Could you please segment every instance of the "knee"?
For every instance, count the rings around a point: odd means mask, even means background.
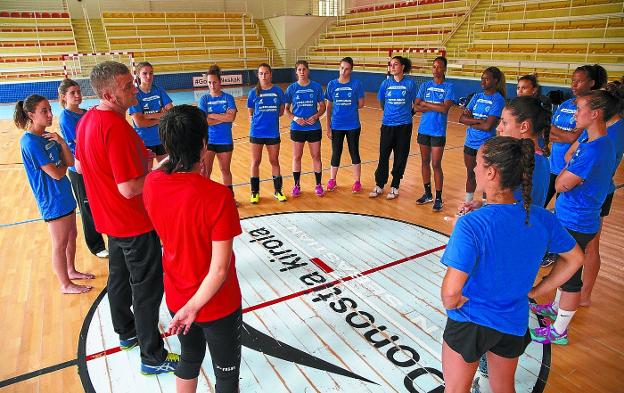
[[[441,161],[434,161],[432,164],[432,169],[433,167],[434,171],[440,171],[442,170],[442,166]]]
[[[260,165],[261,161],[261,159],[257,158],[259,159],[252,158],[251,163],[251,168],[254,169],[258,169]]]
[[[581,291],[583,285],[582,280],[582,268],[580,268],[572,277],[561,286],[561,290],[565,292],[577,293]]]

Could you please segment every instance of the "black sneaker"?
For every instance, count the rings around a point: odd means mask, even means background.
[[[443,203],[442,199],[435,199],[434,204],[433,203],[432,209],[434,212],[438,212],[442,210],[443,204]]]
[[[558,258],[558,254],[546,253],[541,262],[540,267],[544,268],[549,266],[553,264],[557,259]]]
[[[420,205],[433,202],[433,196],[425,193],[420,198],[416,200],[416,203]]]

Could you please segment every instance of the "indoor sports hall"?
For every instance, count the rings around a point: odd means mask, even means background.
[[[624,82],[624,2],[620,0],[413,0],[401,1],[343,0],[189,0],[182,2],[158,0],[1,0],[0,5],[0,255],[0,322],[4,355],[0,365],[0,392],[176,392],[176,375],[142,376],[140,347],[123,349],[113,327],[107,288],[110,260],[96,256],[86,245],[80,208],[76,210],[76,269],[94,274],[94,279],[75,281],[93,288],[84,294],[62,294],[52,268],[51,234],[31,190],[19,142],[25,132],[14,123],[16,103],[35,93],[49,100],[53,118],[47,132],[61,133],[58,85],[66,78],[74,79],[82,92],[81,108],[88,109],[100,103],[88,77],[95,66],[109,60],[119,62],[138,75],[137,65],[148,61],[154,72],[153,83],[165,90],[173,105],[197,105],[209,91],[209,67],[218,64],[223,91],[233,96],[238,111],[232,123],[232,184],[242,232],[232,240],[242,300],[241,348],[239,390],[243,392],[443,392],[442,347],[447,315],[440,292],[447,267],[441,262],[466,194],[466,124],[459,121],[474,95],[482,92],[484,70],[494,67],[503,72],[507,100],[515,98],[519,77],[536,74],[550,112],[574,95],[579,66],[600,64],[610,81]],[[601,264],[590,301],[578,309],[568,330],[568,345],[530,343],[520,357],[514,377],[516,392],[624,392],[624,316],[618,309],[624,294],[624,170],[620,164],[613,177],[614,189],[610,214],[604,218],[599,239]],[[298,60],[306,60],[310,80],[321,85],[324,93],[348,56],[353,62],[351,78],[361,81],[364,105],[359,109],[360,190],[354,186],[354,168],[346,143],[336,173],[331,171],[332,142],[326,134],[327,114],[321,115],[321,183],[308,147],[304,148],[296,184],[293,173],[292,114],[279,117],[279,158],[285,201],[275,200],[273,173],[266,150],[259,168],[259,199],[250,203],[252,151],[248,97],[257,90],[259,65],[270,64],[273,84],[285,92],[298,79]],[[413,114],[413,133],[399,192],[389,185],[374,199],[384,107],[378,99],[379,86],[391,77],[389,65],[397,55],[410,60],[412,69],[403,76],[417,87],[433,81],[432,65],[439,56],[447,58],[445,80],[453,85],[454,95],[448,115],[443,158],[444,202],[436,212],[431,203],[417,204],[423,194],[422,159],[417,136],[423,113]],[[172,317],[164,300],[160,306],[158,326],[168,352],[181,353],[180,339],[168,331]],[[198,376],[197,392],[215,392],[215,372],[207,351]],[[472,379],[470,392],[492,392],[486,376],[477,371]],[[547,327],[548,319],[529,312],[529,328]],[[214,161],[210,179],[222,183],[219,163]],[[536,284],[556,268],[556,264],[539,269]],[[333,174],[335,181],[331,190],[326,186]],[[299,184],[300,197],[290,193]],[[543,297],[530,300],[539,303],[551,300]],[[131,128],[135,119],[126,115]]]

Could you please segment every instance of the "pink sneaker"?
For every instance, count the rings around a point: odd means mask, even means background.
[[[292,197],[299,197],[301,194],[301,190],[299,185],[295,185],[292,190],[292,194],[291,192]]]
[[[352,193],[359,193],[361,190],[362,189],[360,181],[355,181],[352,187]]]
[[[331,192],[335,190],[337,188],[337,184],[335,180],[336,179],[329,179],[329,180],[326,187],[327,191]]]
[[[324,192],[323,188],[321,184],[317,184],[315,187],[315,191],[316,195],[320,197],[324,196]]]

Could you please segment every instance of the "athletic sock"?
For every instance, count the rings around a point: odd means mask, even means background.
[[[559,303],[561,296],[562,293],[560,289],[558,289],[557,288],[555,297],[552,303],[552,306],[554,310],[558,310],[559,308]]]
[[[273,181],[275,192],[281,192],[282,190],[283,184],[283,180],[281,175],[279,176],[273,176]]]
[[[300,178],[301,172],[295,172],[293,171],[294,184],[297,186],[301,185],[300,184]]]
[[[559,334],[561,334],[566,331],[576,311],[568,311],[559,309],[557,313],[557,317],[555,321],[553,326],[555,331]]]
[[[425,186],[424,187],[425,193],[427,196],[432,196],[431,185],[431,183],[427,183],[423,185]]]
[[[321,184],[322,176],[322,172],[314,172],[316,183],[317,185]]]
[[[437,200],[441,200],[442,198],[442,191],[440,190],[436,190],[436,195],[435,199]]]
[[[472,192],[466,192],[465,198],[465,202],[472,202],[474,197],[474,193]]]
[[[260,184],[260,180],[259,177],[251,177],[250,181],[251,185],[251,192],[254,193],[259,193]]]

